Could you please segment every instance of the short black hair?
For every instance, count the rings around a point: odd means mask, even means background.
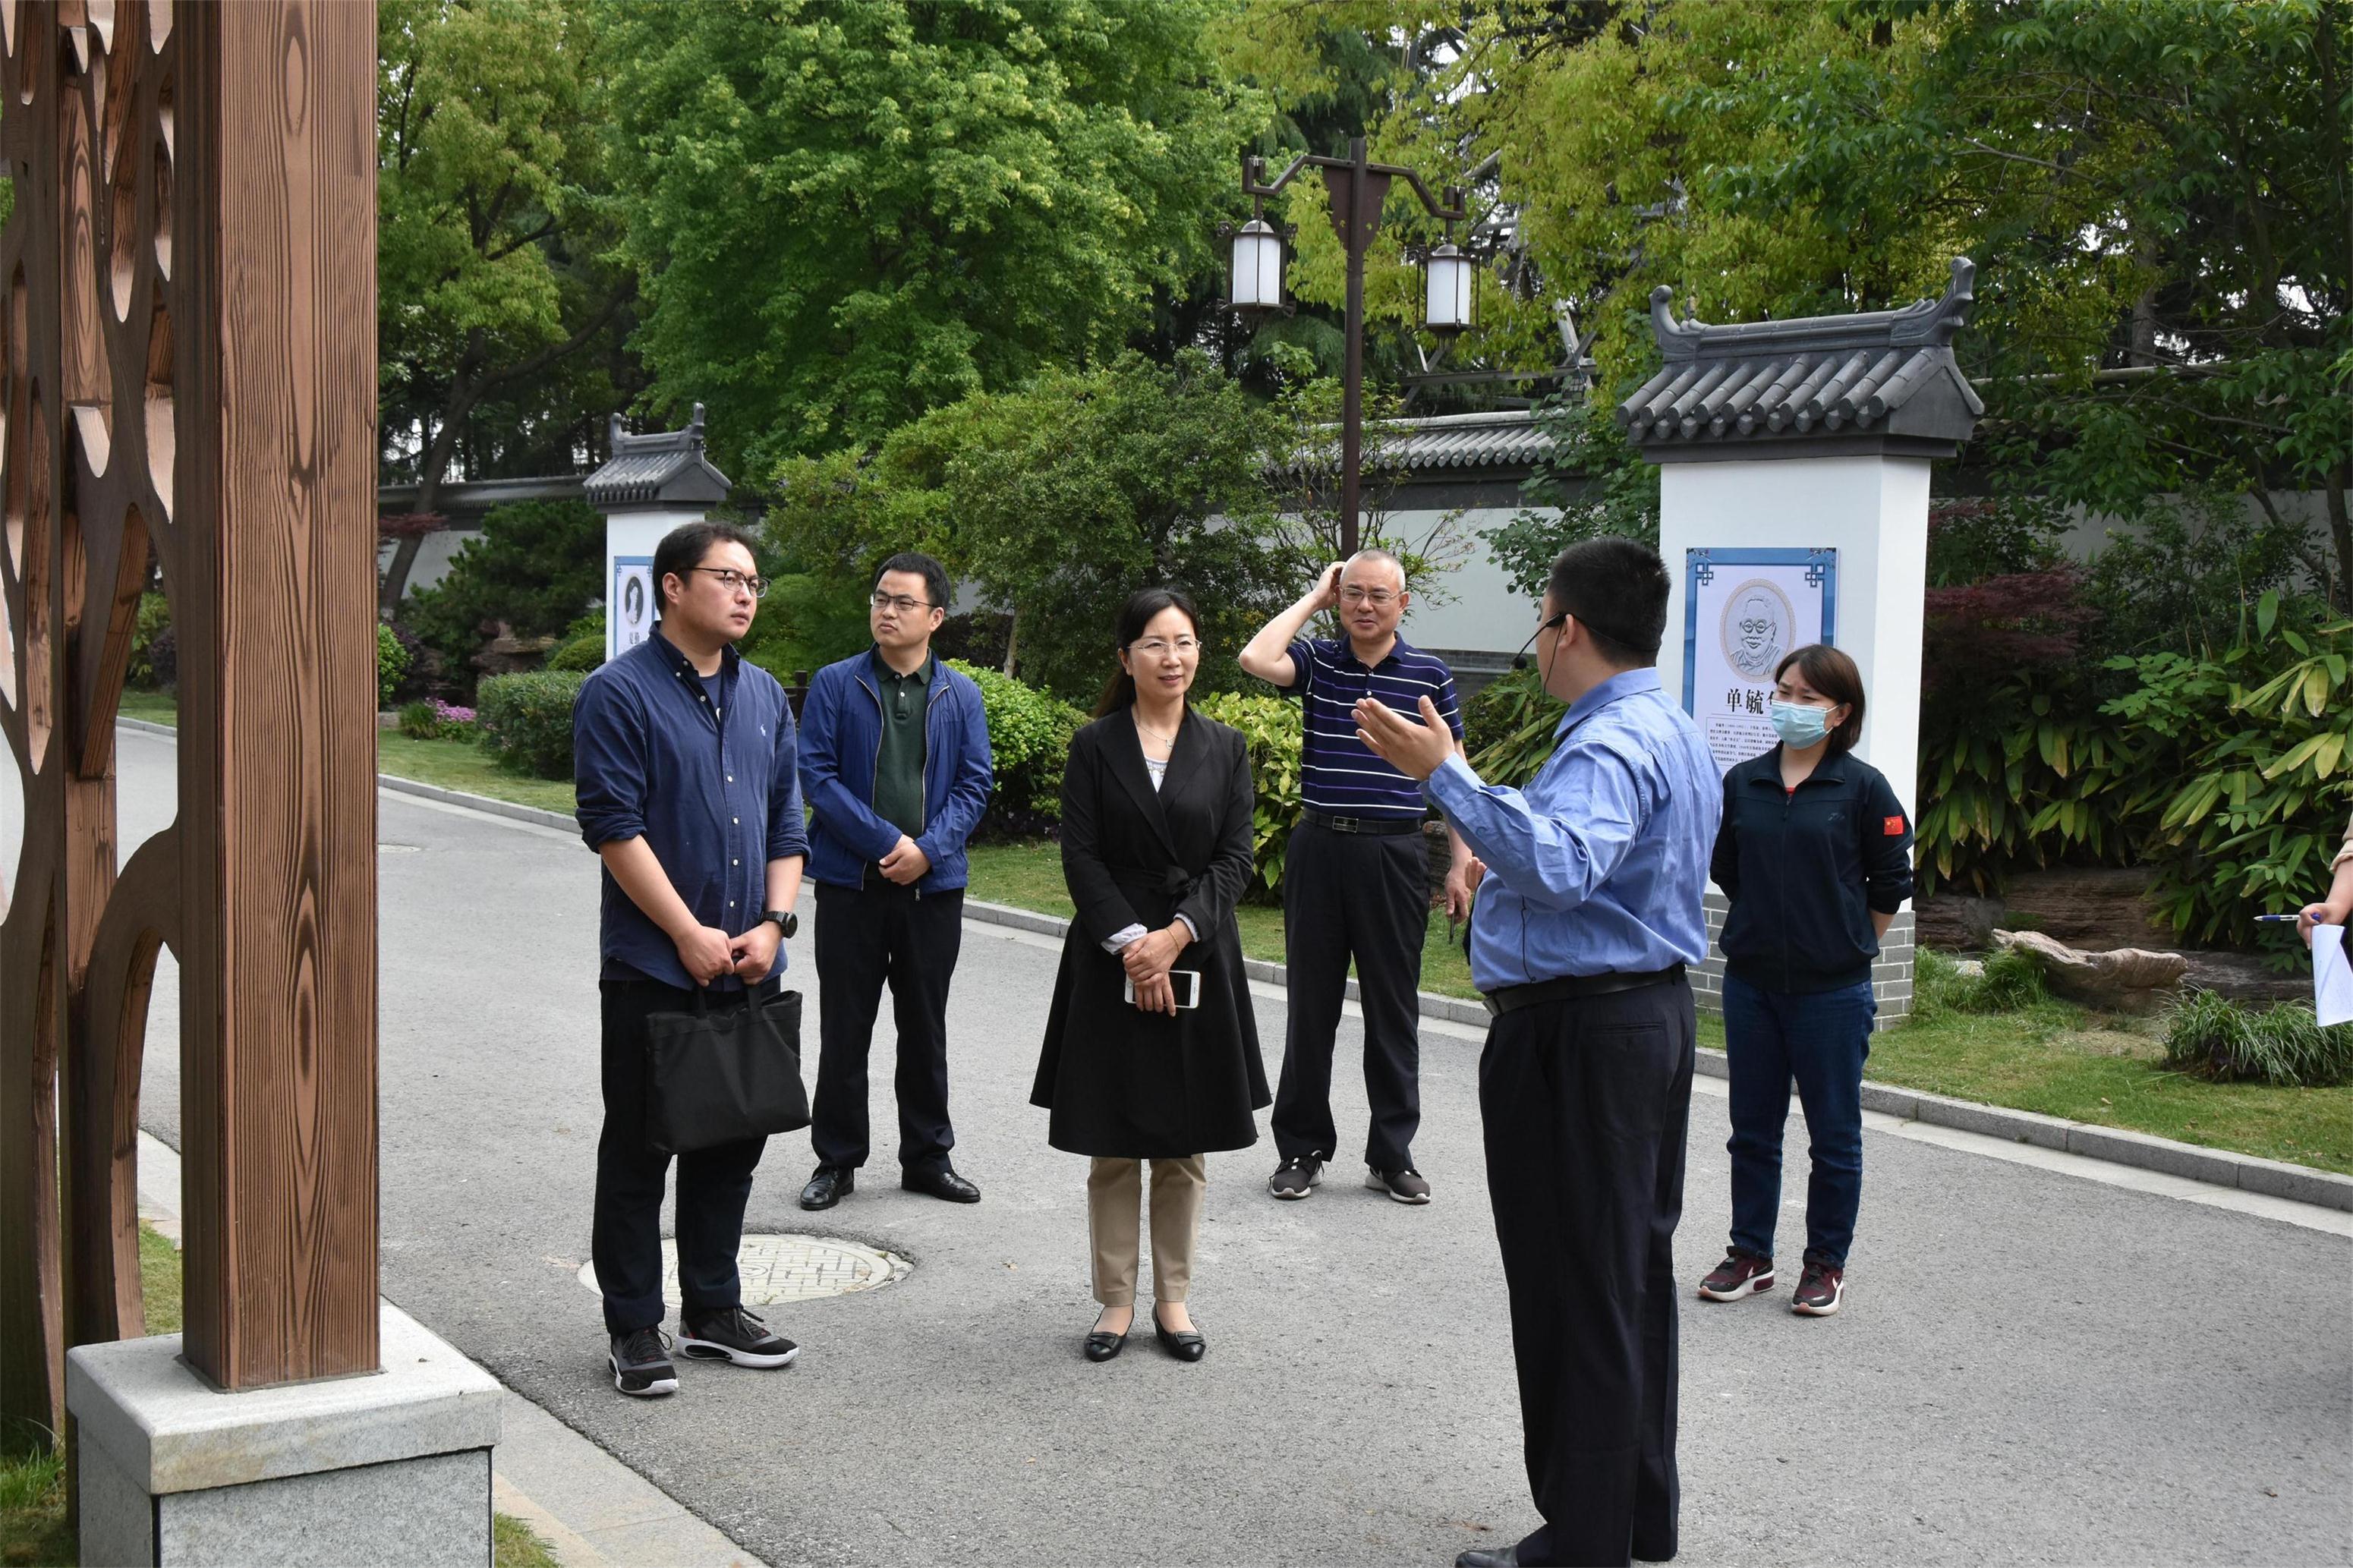
[[[1828,733],[1831,756],[1848,752],[1858,741],[1865,711],[1865,692],[1859,668],[1850,655],[1826,644],[1812,644],[1791,651],[1777,664],[1773,677],[1777,685],[1793,664],[1807,685],[1817,693],[1849,710],[1846,719]]]
[[[667,533],[657,545],[650,566],[657,604],[657,619],[670,603],[662,585],[668,576],[676,575],[684,585],[689,573],[702,563],[714,547],[726,542],[740,545],[756,558],[756,550],[752,534],[740,525],[727,521],[708,520],[681,525]]]
[[[953,598],[950,581],[942,564],[928,554],[913,552],[903,552],[892,555],[881,563],[875,574],[875,585],[878,589],[882,575],[893,573],[919,574],[923,578],[932,605],[944,611],[950,609]]]
[[[1627,537],[1605,537],[1583,541],[1562,551],[1550,568],[1546,590],[1556,612],[1567,612],[1593,638],[1598,650],[1613,664],[1627,668],[1654,666],[1665,630],[1670,579],[1658,552]]]

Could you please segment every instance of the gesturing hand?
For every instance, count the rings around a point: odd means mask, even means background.
[[[1430,698],[1423,696],[1418,704],[1422,721],[1417,723],[1370,696],[1360,700],[1352,710],[1360,742],[1376,754],[1418,782],[1427,780],[1454,751],[1454,741]]]

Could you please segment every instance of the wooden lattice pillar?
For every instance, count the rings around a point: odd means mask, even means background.
[[[63,1348],[140,1332],[135,1216],[137,1093],[149,981],[159,943],[181,961],[186,1358],[220,1386],[237,1389],[372,1369],[376,1363],[375,837],[375,13],[367,1],[0,0],[0,142],[16,200],[0,240],[0,488],[6,516],[0,576],[0,723],[25,784],[26,839],[0,935],[0,1441],[60,1424]],[[171,599],[181,674],[179,819],[115,874],[113,723],[152,545]]]

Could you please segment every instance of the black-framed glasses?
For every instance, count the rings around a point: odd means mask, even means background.
[[[713,574],[731,594],[738,590],[747,589],[755,600],[764,597],[770,585],[769,580],[757,575],[748,575],[733,569],[712,568],[705,566],[696,566],[690,570]]]
[[[911,615],[922,610],[940,607],[925,600],[878,591],[871,595],[871,601],[872,608],[877,611],[894,610],[902,614]]]

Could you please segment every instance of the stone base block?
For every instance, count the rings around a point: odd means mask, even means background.
[[[495,1380],[396,1308],[383,1306],[379,1373],[228,1394],[216,1390],[181,1360],[178,1335],[80,1347],[69,1353],[68,1404],[76,1422],[81,1562],[91,1565],[341,1563],[482,1568],[491,1562],[491,1450],[499,1440],[501,1390]]]

